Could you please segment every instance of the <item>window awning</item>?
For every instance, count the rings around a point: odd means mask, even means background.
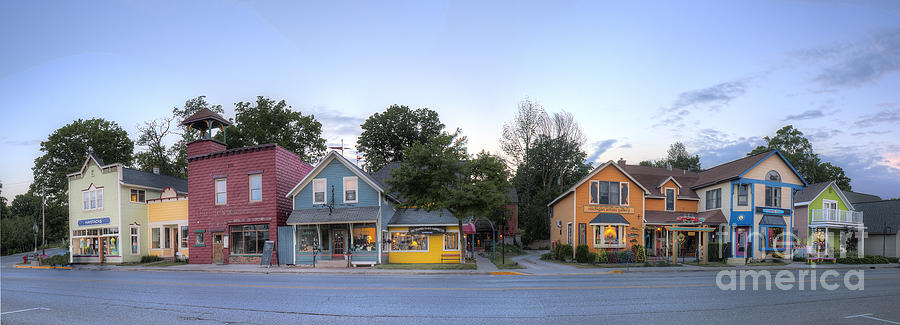
[[[786,227],[786,222],[785,222],[783,217],[778,216],[764,215],[760,222],[760,225],[780,226],[785,227]]]
[[[626,219],[619,214],[605,213],[599,213],[595,218],[590,221],[589,225],[630,225]]]

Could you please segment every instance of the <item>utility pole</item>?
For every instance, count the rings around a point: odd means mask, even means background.
[[[45,255],[46,238],[45,237],[45,196],[44,191],[42,186],[41,194],[42,198],[41,214],[42,212],[42,228],[41,226],[42,232],[42,255]]]

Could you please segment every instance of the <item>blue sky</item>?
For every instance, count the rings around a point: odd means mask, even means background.
[[[40,142],[53,130],[78,118],[100,117],[116,121],[136,137],[136,124],[167,115],[190,98],[205,94],[210,102],[222,104],[233,117],[233,103],[263,95],[285,100],[296,110],[315,115],[323,124],[328,143],[354,142],[363,119],[393,103],[435,109],[449,128],[460,127],[470,140],[470,151],[497,151],[502,124],[513,116],[517,102],[526,97],[539,101],[547,110],[572,112],[589,138],[585,149],[593,162],[624,158],[632,162],[662,157],[671,142],[682,141],[701,156],[704,168],[741,157],[783,125],[792,124],[809,135],[818,154],[846,169],[855,190],[887,197],[900,197],[900,53],[900,3],[892,1],[666,2],[653,3],[412,1],[408,2],[134,2],[41,2],[7,1],[0,3],[0,97],[4,100],[0,139],[0,173],[7,198],[26,190]]]

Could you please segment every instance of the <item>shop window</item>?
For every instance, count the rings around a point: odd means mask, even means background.
[[[624,242],[623,237],[624,226],[618,225],[598,225],[594,227],[594,243],[595,247],[618,247],[623,246]]]
[[[567,223],[567,244],[571,245],[572,244],[573,236],[573,224],[571,223]]]
[[[343,183],[344,199],[344,203],[357,203],[358,201],[357,195],[358,189],[358,177],[344,177],[343,179],[344,185]]]
[[[705,199],[706,201],[706,209],[708,210],[721,208],[721,189],[716,189],[714,190],[710,190],[706,191]]]
[[[104,243],[104,254],[107,256],[119,256],[119,244],[118,237],[113,236],[111,237],[104,237],[103,241]]]
[[[353,251],[372,251],[376,250],[376,237],[375,224],[358,224],[353,226]]]
[[[159,249],[160,247],[160,233],[161,229],[159,228],[151,228],[151,248],[155,249]]]
[[[129,191],[131,192],[130,201],[132,202],[136,202],[145,203],[146,201],[146,194],[144,190],[132,189]]]
[[[298,251],[303,252],[313,252],[319,248],[318,235],[316,226],[306,225],[302,225],[298,227],[298,232],[297,236],[298,240]]]
[[[195,246],[205,246],[204,235],[204,233],[202,232],[197,232],[195,235]]]
[[[620,200],[623,196],[627,200],[627,185],[624,195],[625,196],[620,195],[620,189],[622,185],[627,183],[600,181],[592,181],[590,185],[590,203],[593,204],[616,205],[620,205]]]
[[[88,189],[89,190],[82,191],[83,201],[83,210],[87,211],[90,210],[99,210],[103,208],[103,188],[95,188],[92,183]]]
[[[765,186],[765,202],[766,206],[771,207],[781,207],[781,188],[777,187]]]
[[[253,255],[258,254],[262,254],[265,242],[269,239],[269,224],[258,224],[256,225],[249,225],[231,226],[230,229],[231,240],[230,252],[233,254],[249,254]]]
[[[671,188],[666,188],[665,191],[665,207],[666,211],[674,211],[675,209],[675,189]]]
[[[749,204],[748,196],[749,188],[749,184],[738,184],[738,188],[737,205],[740,206],[748,206]]]
[[[139,227],[131,226],[130,229],[131,251],[131,255],[138,255],[140,250],[139,245],[139,231],[140,231]]]
[[[223,204],[227,204],[227,179],[225,178],[215,179],[215,186],[216,204],[219,205]]]
[[[459,232],[446,232],[443,236],[444,250],[459,250]]]
[[[327,199],[326,189],[327,185],[327,180],[323,178],[313,179],[313,204],[325,204]]]
[[[783,250],[786,246],[785,242],[785,238],[784,227],[766,227],[766,237],[765,250]]]
[[[165,249],[170,249],[171,247],[171,233],[170,228],[165,228],[164,235],[165,240],[164,245]]]
[[[249,181],[250,201],[262,201],[262,175],[260,174],[249,175]]]
[[[428,235],[420,234],[411,234],[407,232],[392,232],[391,249],[393,251],[428,251],[428,242],[429,238]]]
[[[587,234],[586,231],[586,224],[584,223],[579,223],[578,226],[578,233],[579,237],[578,241],[579,245],[586,245]]]
[[[188,226],[181,226],[180,229],[180,247],[183,248],[187,248],[189,239],[188,238]]]

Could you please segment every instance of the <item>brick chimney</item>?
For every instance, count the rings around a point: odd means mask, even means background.
[[[160,168],[158,166],[154,166],[152,170],[153,173],[158,175],[160,172]]]
[[[200,139],[191,142],[187,144],[187,157],[192,157],[211,153],[226,150],[226,145],[216,140],[210,139]]]

